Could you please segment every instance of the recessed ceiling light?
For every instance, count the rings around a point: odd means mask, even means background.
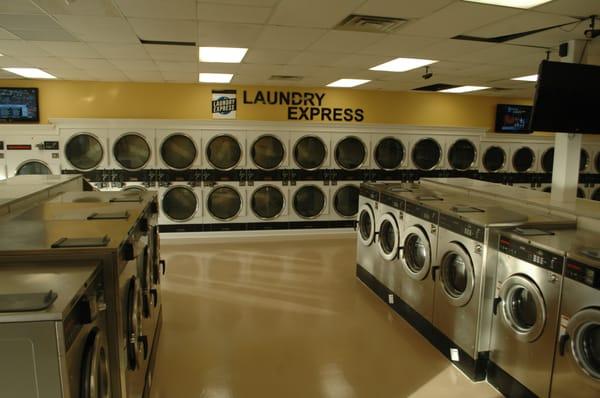
[[[410,58],[397,58],[392,60],[374,67],[370,68],[370,70],[378,71],[399,72],[403,72],[415,69],[438,62],[439,61],[433,60],[420,59]]]
[[[549,2],[553,0],[463,0],[465,1],[485,4],[502,6],[518,8],[529,9]]]
[[[536,74],[532,75],[525,76],[512,78],[511,80],[519,81],[536,82],[538,79],[538,75]]]
[[[3,70],[22,76],[27,78],[48,79],[55,79],[56,77],[40,69],[36,68],[23,68],[15,67],[13,68],[3,68]]]
[[[233,74],[218,73],[199,73],[199,82],[208,83],[228,83],[232,80]]]
[[[248,49],[246,48],[218,47],[199,47],[199,58],[200,62],[228,63],[240,63],[244,57]]]
[[[0,57],[5,55],[1,53],[0,52]]]
[[[369,82],[372,80],[356,79],[340,79],[331,83],[327,84],[327,87],[355,87]]]
[[[438,91],[438,92],[447,93],[463,93],[477,91],[488,89],[491,87],[479,86],[460,86],[454,88],[446,89]]]

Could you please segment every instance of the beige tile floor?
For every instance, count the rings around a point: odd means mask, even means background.
[[[191,245],[163,245],[162,252],[168,263],[168,272],[163,282],[164,300],[164,326],[159,347],[152,394],[152,398],[326,398],[467,397],[488,398],[501,396],[486,383],[473,383],[453,367],[412,328],[388,308],[355,278],[355,238],[312,240],[299,240],[248,242],[237,241],[233,244],[202,243]]]

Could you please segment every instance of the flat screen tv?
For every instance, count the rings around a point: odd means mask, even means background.
[[[503,133],[530,133],[529,127],[532,108],[531,106],[523,105],[497,104],[496,116],[495,131]]]
[[[547,131],[563,133],[600,134],[600,114],[598,104],[600,97],[600,66],[546,61],[542,61],[539,70],[530,128],[534,131]]]
[[[38,88],[6,88],[0,88],[0,123],[32,123],[39,122],[39,113]]]

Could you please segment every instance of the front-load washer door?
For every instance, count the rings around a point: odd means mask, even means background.
[[[451,304],[458,307],[466,305],[470,300],[474,291],[475,279],[473,262],[468,252],[463,246],[456,242],[450,242],[448,245],[448,250],[443,254],[440,269],[440,278],[443,292]]]
[[[533,280],[524,275],[516,274],[506,279],[501,286],[498,297],[501,301],[501,317],[502,321],[509,329],[513,331],[515,336],[519,341],[528,342],[532,342],[539,338],[543,331],[546,323],[546,307],[544,299],[540,290]]]
[[[406,229],[402,252],[403,260],[403,266],[409,277],[415,280],[423,280],[428,274],[432,265],[432,253],[431,244],[426,232],[421,226],[413,225]]]
[[[208,142],[206,150],[206,158],[209,164],[216,169],[224,171],[234,169],[239,164],[242,159],[242,149],[240,144],[235,137],[228,135],[219,135],[214,137]]]
[[[134,132],[130,132],[119,137],[116,141],[113,147],[113,155],[117,163],[126,170],[140,170],[150,161],[151,155],[151,150],[149,144],[143,136]]]
[[[99,139],[90,133],[83,132],[74,135],[68,140],[65,146],[65,156],[68,162],[76,169],[82,171],[87,171],[95,169],[102,161],[104,157],[104,149]]]
[[[104,334],[98,327],[94,327],[90,332],[87,338],[82,359],[81,370],[81,377],[79,398],[111,398],[110,381],[110,374],[108,362],[108,348]]]
[[[251,211],[261,220],[272,220],[277,218],[284,213],[285,205],[285,197],[280,189],[273,185],[265,185],[258,188],[252,193],[250,204]]]
[[[360,208],[358,214],[358,237],[361,243],[366,246],[370,246],[373,242],[375,238],[376,232],[376,223],[375,214],[371,205],[364,203]]]
[[[303,136],[295,142],[293,153],[295,163],[302,169],[307,170],[316,170],[320,168],[326,160],[327,154],[327,148],[322,139],[316,136]]]
[[[174,133],[167,137],[162,143],[160,149],[161,158],[167,166],[175,170],[184,170],[190,168],[196,159],[198,152],[197,148],[193,140],[188,136],[182,133]]]
[[[380,255],[386,260],[391,261],[395,259],[398,255],[400,243],[399,230],[398,224],[394,216],[390,213],[386,213],[381,216],[378,222],[379,228],[378,226],[379,233],[378,240],[379,238],[379,243],[378,247]]]
[[[339,188],[335,193],[333,200],[333,207],[336,213],[342,217],[347,218],[355,218],[357,214],[358,210],[358,203],[359,199],[360,191],[358,187],[353,185],[346,185]]]
[[[198,209],[198,199],[193,190],[189,187],[181,185],[177,185],[169,188],[164,194],[161,201],[163,214],[172,221],[179,222],[184,222],[193,218]]]
[[[147,244],[138,258],[138,275],[140,279],[142,300],[142,312],[145,318],[150,318],[152,305],[154,299],[152,296],[157,293],[151,293],[152,285],[151,253],[150,248]]]
[[[17,167],[16,175],[48,175],[53,174],[47,164],[41,161],[37,160],[28,160]]]
[[[147,358],[149,346],[148,345],[147,337],[143,335],[142,326],[142,304],[140,287],[136,277],[132,276],[129,281],[127,295],[126,320],[125,318],[126,329],[128,369],[132,371],[136,370],[140,367],[142,360],[141,356],[143,351],[143,359]]]
[[[569,348],[566,353],[570,358],[570,362],[579,375],[583,376],[586,383],[597,389],[600,395],[600,307],[591,307],[578,312],[569,320],[566,330],[568,338],[570,339]]]
[[[208,194],[206,209],[213,217],[221,221],[229,221],[234,219],[238,216],[242,209],[242,198],[239,192],[234,188],[227,186],[217,186]]]
[[[307,219],[314,219],[319,217],[324,211],[326,204],[326,197],[323,191],[317,185],[306,185],[296,191],[293,198],[293,206],[294,210],[298,216]]]
[[[339,141],[335,148],[335,160],[339,167],[345,170],[355,170],[360,168],[366,161],[367,151],[366,145],[358,137],[350,136]]]
[[[263,135],[253,142],[251,148],[251,157],[253,162],[259,169],[266,170],[275,170],[282,164],[285,158],[286,150],[285,146],[276,136],[266,134],[268,135]]]

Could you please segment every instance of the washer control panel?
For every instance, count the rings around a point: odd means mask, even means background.
[[[501,235],[500,240],[499,251],[508,255],[559,274],[562,274],[564,263],[564,256],[559,255],[510,238],[503,235]]]
[[[595,289],[600,290],[600,269],[594,268],[582,263],[572,259],[568,258],[566,264],[565,273],[565,277],[577,281]]]

